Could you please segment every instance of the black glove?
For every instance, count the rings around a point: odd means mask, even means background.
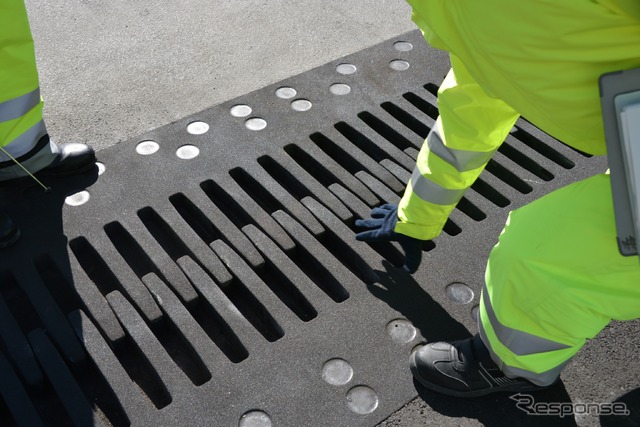
[[[397,233],[393,230],[398,220],[396,205],[386,204],[376,208],[371,211],[371,219],[363,220],[356,220],[355,225],[358,227],[367,229],[367,231],[363,231],[356,234],[356,240],[372,242],[377,241],[397,241],[401,246],[404,252],[405,257],[404,270],[410,273],[414,273],[418,268],[420,264],[422,255],[422,241],[409,236]]]

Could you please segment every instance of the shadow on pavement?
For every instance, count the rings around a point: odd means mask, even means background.
[[[469,338],[471,334],[465,326],[450,315],[442,305],[437,302],[408,274],[386,261],[383,265],[385,271],[376,270],[380,278],[380,284],[369,285],[370,292],[406,317],[421,333],[427,342],[446,341]],[[549,426],[575,426],[576,423],[572,415],[565,416],[549,415],[545,416],[530,414],[524,409],[518,408],[516,400],[509,398],[516,393],[504,393],[473,399],[463,399],[446,396],[431,391],[414,381],[417,393],[430,408],[444,416],[463,419],[467,418],[476,419],[484,425],[504,425],[537,426],[543,423]],[[532,394],[535,403],[571,403],[571,398],[560,381],[555,387]]]
[[[605,415],[601,415],[600,420],[601,426],[606,427],[613,426],[617,427],[622,426],[640,426],[640,388],[633,390],[613,401],[613,404],[624,404],[624,408],[630,412],[627,416]]]
[[[454,418],[467,418],[476,419],[482,424],[488,426],[497,426],[508,425],[517,426],[539,426],[543,424],[547,426],[577,426],[576,422],[572,414],[564,416],[554,415],[530,414],[526,409],[517,407],[518,403],[513,397],[516,393],[500,393],[479,398],[467,399],[456,398],[442,395],[427,389],[418,383],[414,381],[418,393],[425,403],[435,411],[443,415]],[[564,386],[561,381],[550,389],[539,391],[531,394],[535,405],[550,403],[558,404],[563,403],[571,404],[571,400]]]
[[[381,283],[367,286],[372,295],[387,303],[390,307],[403,314],[421,333],[427,342],[462,339],[472,336],[465,326],[454,318],[418,284],[412,276],[388,262],[383,262],[384,271],[376,270]]]
[[[93,425],[96,420],[93,404],[84,396],[96,397],[94,381],[83,346],[64,314],[74,309],[87,309],[81,302],[73,283],[63,217],[63,210],[66,197],[90,187],[98,178],[98,169],[95,165],[90,171],[65,178],[41,179],[52,188],[47,193],[40,187],[30,183],[2,189],[0,193],[0,211],[8,213],[21,230],[21,237],[15,244],[0,251],[0,312],[4,323],[0,329],[0,364],[2,381],[0,392],[7,405],[0,413],[0,421],[11,417],[20,425],[38,425],[69,420],[77,425]],[[77,384],[71,375],[86,379],[82,384]]]

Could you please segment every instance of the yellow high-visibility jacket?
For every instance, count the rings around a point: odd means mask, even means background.
[[[451,52],[452,70],[440,88],[439,99],[440,118],[422,148],[411,180],[399,205],[396,232],[425,240],[438,236],[447,218],[468,187],[473,183],[520,115],[564,143],[590,154],[601,155],[606,153],[598,86],[598,77],[607,72],[640,67],[640,0],[518,0],[407,0],[413,6],[413,19],[431,46]]]
[[[33,41],[25,7],[23,0],[1,0],[0,5],[0,146],[5,147],[10,154],[17,158],[31,151],[39,140],[47,133],[43,119],[43,103],[40,92]],[[0,155],[0,161],[9,161],[4,156]]]

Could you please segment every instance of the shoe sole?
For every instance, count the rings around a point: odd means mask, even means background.
[[[38,185],[38,184],[31,176],[25,176],[17,178],[4,181],[0,181],[0,190],[26,189],[25,188]],[[91,163],[88,163],[77,169],[75,169],[66,173],[54,173],[44,170],[34,173],[34,176],[39,179],[42,178],[46,179],[49,178],[64,177],[83,173],[87,171],[96,164],[97,159],[94,157]]]
[[[414,377],[420,384],[429,389],[438,393],[453,397],[468,398],[481,397],[490,394],[502,392],[525,392],[542,390],[553,386],[555,382],[548,386],[541,386],[517,384],[501,387],[495,387],[474,391],[460,391],[448,389],[425,380],[419,375],[415,358],[416,354],[415,351],[410,358],[410,369]]]
[[[84,165],[76,169],[74,169],[64,173],[48,172],[46,168],[38,172],[34,175],[39,176],[54,177],[58,176],[62,177],[72,175],[79,174],[85,172],[95,165],[97,160],[96,156],[94,155],[91,161]]]

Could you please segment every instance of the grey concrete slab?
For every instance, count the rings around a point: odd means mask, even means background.
[[[217,104],[320,65],[415,28],[410,19],[410,7],[402,0],[329,1],[255,0],[228,0],[138,1],[114,0],[106,2],[67,0],[60,2],[42,2],[26,0],[35,41],[47,122],[50,132],[57,141],[84,141],[99,149],[109,146]]]

